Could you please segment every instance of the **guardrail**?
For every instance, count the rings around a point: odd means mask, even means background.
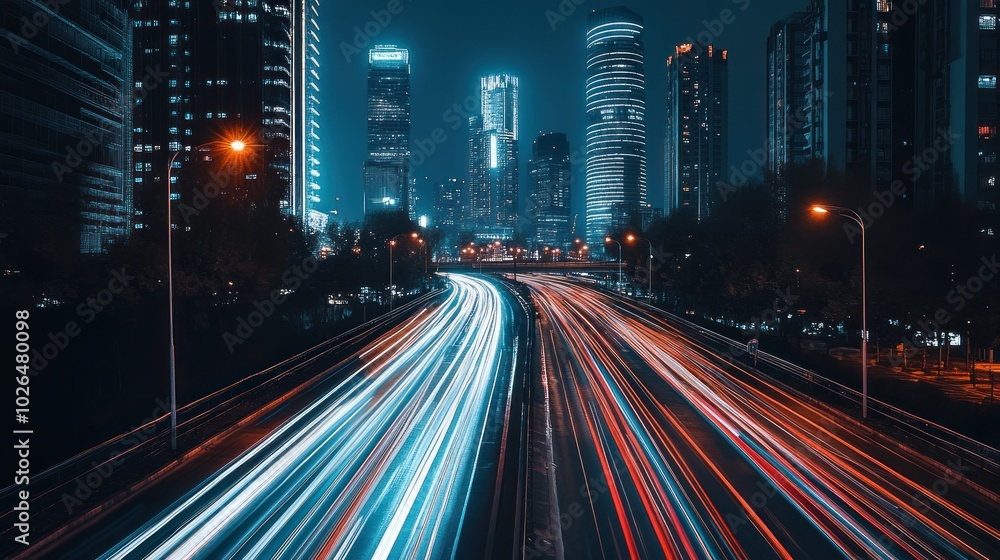
[[[914,438],[918,439],[933,447],[949,453],[980,468],[993,476],[1000,476],[1000,450],[990,446],[936,423],[869,396],[868,400],[869,418],[877,416]],[[771,354],[758,352],[758,367],[753,369],[764,375],[774,378],[774,373],[790,376],[794,379],[824,390],[860,410],[862,401],[861,392]],[[717,333],[674,314],[644,302],[627,298],[631,301],[667,317],[673,321],[699,333],[704,337],[728,348],[738,348],[745,352],[746,344]],[[771,373],[760,369],[761,364],[770,365]],[[625,297],[608,290],[602,290],[620,297]],[[741,364],[746,367],[753,367],[747,364]]]

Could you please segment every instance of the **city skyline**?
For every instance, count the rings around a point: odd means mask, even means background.
[[[8,416],[9,483],[0,489],[0,556],[23,558],[598,558],[1000,557],[1000,246],[997,242],[1000,0],[712,0],[682,5],[646,0],[513,0],[507,3],[388,0],[6,0],[0,3],[0,289],[15,372]]]
[[[588,14],[597,9],[624,4],[641,15],[652,32],[647,39],[647,75],[648,199],[658,208],[663,198],[663,144],[665,126],[666,74],[663,66],[677,44],[709,36],[731,52],[734,80],[758,80],[765,70],[763,53],[769,28],[777,19],[805,6],[805,1],[792,3],[773,1],[754,2],[723,0],[673,14],[660,3],[604,1],[577,7],[572,14],[562,16],[558,6],[516,1],[501,13],[486,15],[478,8],[451,1],[440,7],[449,13],[447,26],[433,11],[405,8],[382,25],[371,15],[386,7],[376,2],[365,4],[326,4],[325,44],[341,55],[329,58],[323,79],[339,84],[331,95],[336,108],[324,113],[325,129],[336,130],[345,138],[333,138],[324,174],[337,194],[324,193],[324,204],[339,196],[341,217],[349,221],[362,218],[357,148],[349,140],[364,124],[357,104],[365,99],[359,96],[367,50],[378,44],[395,44],[409,49],[414,59],[412,75],[413,130],[414,168],[412,177],[427,178],[430,185],[453,177],[465,177],[467,166],[467,118],[476,112],[480,76],[493,73],[509,72],[520,76],[520,127],[527,138],[551,131],[565,131],[574,148],[573,183],[573,213],[585,216],[585,160],[584,87],[586,60],[584,40]],[[762,111],[766,89],[762,86],[733,99],[733,109],[749,116],[732,124],[729,153],[736,155],[765,146],[765,115]],[[423,204],[418,214],[431,214],[432,193],[418,193]],[[522,148],[520,184],[527,184],[527,154]],[[730,25],[719,20],[722,10],[729,10],[736,21]],[[528,202],[523,188],[519,205],[522,210]]]

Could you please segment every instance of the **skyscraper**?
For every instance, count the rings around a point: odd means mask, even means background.
[[[467,211],[466,205],[467,195],[465,182],[453,178],[446,181],[436,183],[434,187],[434,204],[433,225],[441,230],[443,236],[449,237],[465,229],[465,219]]]
[[[586,101],[587,123],[586,150],[587,166],[586,185],[587,237],[592,245],[603,246],[604,237],[611,229],[618,229],[638,219],[638,214],[647,197],[646,129],[645,120],[646,113],[643,18],[627,8],[616,7],[593,12],[588,16]]]
[[[292,15],[288,2],[161,2],[138,1],[134,3],[135,29],[135,83],[140,86],[134,117],[133,152],[137,203],[136,228],[149,227],[149,211],[162,205],[168,161],[175,152],[185,152],[175,161],[171,179],[172,198],[190,202],[206,170],[194,171],[206,159],[222,155],[216,152],[194,154],[185,148],[216,142],[223,144],[234,138],[243,138],[250,146],[244,160],[234,173],[226,173],[222,195],[230,200],[238,198],[256,204],[278,205],[284,213],[292,213],[293,149],[297,147],[292,141],[292,79],[293,74]],[[179,222],[185,215],[176,215]]]
[[[292,126],[294,167],[292,188],[289,194],[289,213],[303,222],[310,230],[325,229],[326,215],[314,208],[320,201],[320,165],[321,159],[319,113],[320,103],[320,71],[319,7],[319,0],[294,0],[294,14],[292,34],[294,59],[293,78]]]
[[[367,136],[368,156],[364,165],[365,214],[393,211],[409,212],[409,168],[411,123],[409,54],[407,50],[391,46],[375,46],[369,54],[368,93],[368,132]]]
[[[767,167],[778,178],[788,165],[804,163],[815,156],[816,148],[812,121],[819,113],[811,108],[814,102],[821,103],[823,95],[812,88],[813,82],[809,78],[812,66],[812,55],[807,39],[813,28],[810,16],[805,13],[796,13],[772,26],[767,42]]]
[[[890,18],[891,3],[887,1],[846,3],[812,0],[805,12],[795,14],[773,27],[768,45],[768,163],[770,173],[777,176],[785,166],[815,158],[822,161],[829,171],[848,171],[867,178],[872,185],[887,186],[893,178],[892,37]]]
[[[998,123],[997,59],[999,3],[950,0],[929,0],[919,9],[916,35],[918,58],[917,62],[915,151],[925,169],[915,180],[915,198],[918,205],[928,209],[952,199],[973,206],[987,214],[979,229],[986,235],[996,235],[998,194],[997,177],[1000,173]]]
[[[667,130],[665,144],[665,209],[669,213],[676,211],[687,212],[699,222],[709,216],[713,199],[717,192],[717,184],[727,180],[728,118],[728,52],[711,46],[696,49],[691,43],[676,47],[676,53],[667,60]]]
[[[529,168],[531,182],[530,201],[529,205],[534,233],[534,243],[539,247],[565,248],[570,243],[570,196],[571,172],[569,142],[565,134],[561,133],[541,134],[535,141]]]
[[[32,0],[5,0],[0,6],[0,26],[5,40],[0,41],[0,117],[0,221],[9,227],[32,229],[29,239],[42,240],[61,255],[102,253],[113,241],[125,238],[130,232],[133,204],[131,185],[132,157],[130,137],[132,126],[132,28],[125,3],[119,0],[83,0],[60,4],[53,13],[44,2]]]
[[[507,74],[494,74],[481,78],[482,115],[470,117],[470,165],[469,178],[471,226],[478,235],[492,239],[508,239],[514,236],[517,219],[517,205],[519,189],[518,88],[518,78]]]

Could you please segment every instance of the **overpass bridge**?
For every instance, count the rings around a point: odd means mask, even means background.
[[[619,266],[617,262],[526,262],[520,261],[515,264],[513,261],[485,261],[481,263],[475,262],[465,262],[431,263],[430,268],[439,272],[478,272],[481,268],[483,272],[518,272],[522,273],[545,272],[563,273],[568,272],[600,272],[619,271]]]

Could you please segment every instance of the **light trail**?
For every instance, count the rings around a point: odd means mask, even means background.
[[[523,275],[518,278],[530,286],[546,329],[540,333],[549,362],[544,374],[553,399],[565,403],[559,423],[566,437],[556,443],[560,469],[560,509],[578,497],[574,492],[581,481],[592,486],[594,467],[602,471],[607,496],[597,495],[584,502],[588,510],[577,520],[576,529],[562,529],[567,557],[669,558],[860,557],[883,558],[1000,558],[1000,507],[959,483],[957,476],[872,439],[861,429],[740,367],[726,367],[716,353],[641,307],[556,276]]]
[[[511,320],[497,288],[486,281],[453,275],[453,291],[437,309],[423,311],[359,353],[357,369],[326,394],[101,557],[107,559],[138,558],[333,558],[445,558],[455,556],[464,515],[471,499],[472,485],[493,402],[505,399],[510,372],[501,370],[510,335],[504,330]]]

